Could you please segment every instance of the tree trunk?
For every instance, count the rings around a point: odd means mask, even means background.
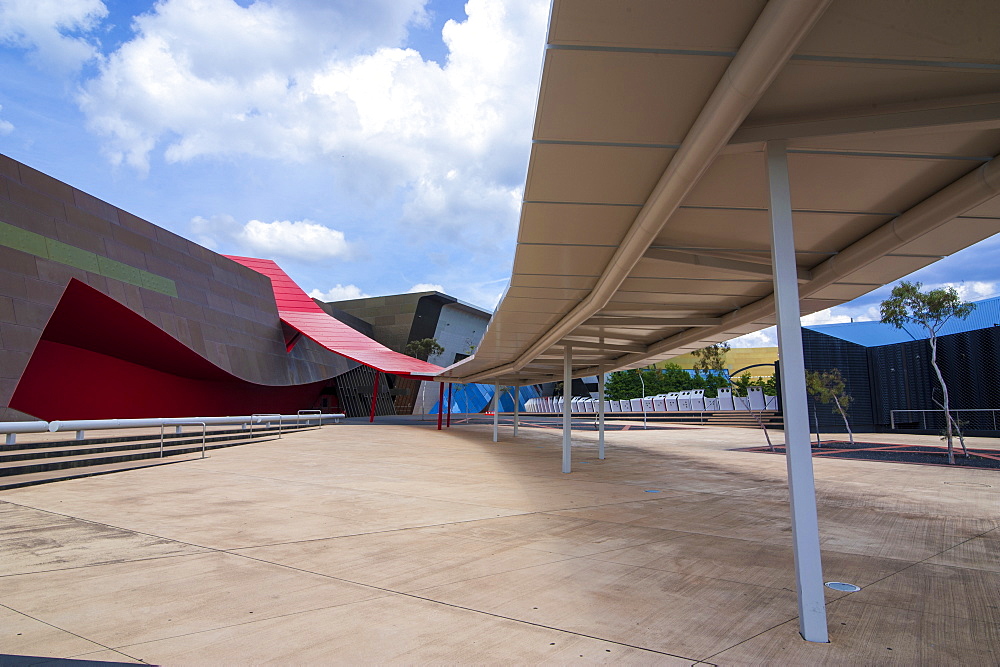
[[[969,456],[965,442],[963,433],[958,419],[954,417],[953,421],[954,431],[958,436],[961,446],[963,450],[963,454],[967,459]]]
[[[949,409],[949,401],[948,390],[942,374],[937,364],[936,351],[936,337],[933,331],[929,339],[931,347],[931,362],[943,391],[943,399],[942,406],[945,414],[946,430],[946,436],[948,452],[948,460],[949,464],[955,464],[953,441],[952,421]]]
[[[854,444],[853,433],[850,427],[849,423],[848,418],[845,411],[841,405],[839,400],[835,394],[833,397],[837,408],[841,415],[845,423],[849,436],[849,440],[852,445]]]

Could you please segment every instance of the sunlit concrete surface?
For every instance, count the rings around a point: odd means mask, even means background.
[[[440,433],[430,425],[339,425],[211,452],[207,459],[7,491],[0,495],[0,654],[163,664],[338,663],[540,663],[599,662],[675,664],[997,664],[1000,656],[1000,472],[845,460],[815,460],[825,580],[857,584],[860,593],[827,592],[831,644],[804,643],[797,633],[784,457],[728,450],[765,443],[759,430],[698,427],[608,432],[608,459],[597,460],[596,432],[574,432],[574,473],[560,474],[560,431],[524,428],[516,441],[505,426],[498,444],[491,443],[491,426],[459,425]],[[879,436],[886,442],[938,442],[930,437]]]

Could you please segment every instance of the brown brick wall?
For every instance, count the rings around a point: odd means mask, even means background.
[[[25,418],[6,406],[49,317],[69,280],[76,277],[140,314],[218,366],[248,381],[268,385],[296,384],[324,379],[341,373],[354,366],[344,358],[316,346],[301,346],[295,354],[287,355],[269,279],[218,254],[0,154],[0,223],[59,242],[46,251],[33,244],[28,252],[0,242],[0,420]],[[177,295],[168,294],[170,280]],[[167,285],[162,291],[145,286]]]

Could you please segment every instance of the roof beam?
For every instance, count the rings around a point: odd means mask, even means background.
[[[602,327],[597,327],[581,326],[574,330],[571,335],[576,338],[587,341],[594,342],[604,341],[614,344],[628,344],[635,342],[635,337],[633,332],[629,332],[622,334],[607,331]]]
[[[912,103],[904,105],[886,105],[881,108],[845,111],[837,115],[825,115],[814,118],[791,119],[764,125],[742,127],[736,131],[729,142],[729,146],[778,140],[790,140],[806,138],[849,134],[904,131],[920,128],[959,126],[967,126],[971,129],[991,129],[1000,128],[1000,101],[994,96],[985,99],[981,97],[923,101],[917,106]]]
[[[486,368],[474,361],[475,355],[449,368],[450,374],[471,382],[514,373],[528,366],[533,359],[606,307],[687,195],[691,192],[773,82],[785,64],[826,10],[831,0],[772,0],[766,4],[715,88],[705,102],[676,152],[589,294],[568,313],[564,315],[530,346],[514,358]],[[649,311],[622,313],[628,315],[649,315]],[[502,313],[506,304],[506,298],[497,309]]]
[[[712,317],[702,318],[658,317],[617,317],[595,316],[586,321],[583,326],[592,327],[681,327],[685,328],[694,327],[705,327],[716,326],[721,323],[721,319]]]
[[[576,336],[569,336],[562,339],[559,345],[571,345],[574,349],[581,348],[599,350],[605,350],[615,352],[646,352],[646,345],[637,343],[631,344],[620,344],[590,341],[585,338]]]
[[[989,162],[975,169],[865,236],[813,269],[814,279],[800,289],[800,300],[816,303],[811,296],[845,276],[867,266],[911,241],[937,228],[965,212],[1000,195],[1000,155]],[[703,344],[705,332],[685,331],[648,346],[648,355],[620,359],[616,363],[597,365],[577,371],[586,374],[611,371],[630,363],[640,363],[650,356],[669,353],[683,346]],[[771,294],[724,316],[720,330],[732,329],[751,322],[761,322],[775,315],[774,295]]]
[[[599,313],[605,316],[636,317],[656,317],[661,315],[666,319],[672,316],[676,317],[678,311],[686,312],[693,311],[718,312],[719,308],[710,308],[698,306],[684,305],[672,306],[661,304],[613,303]]]
[[[711,255],[658,248],[648,248],[643,258],[664,262],[691,265],[757,276],[768,277],[772,276],[772,266],[767,263]],[[798,274],[799,282],[807,282],[812,278],[809,270],[799,269]]]

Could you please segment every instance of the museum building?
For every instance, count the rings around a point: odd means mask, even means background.
[[[294,413],[300,409],[348,410],[348,414],[396,413],[393,390],[398,378],[431,379],[442,367],[395,351],[332,316],[297,285],[273,261],[221,255],[0,154],[0,421],[235,415],[259,413]],[[337,382],[351,373],[365,381]]]

